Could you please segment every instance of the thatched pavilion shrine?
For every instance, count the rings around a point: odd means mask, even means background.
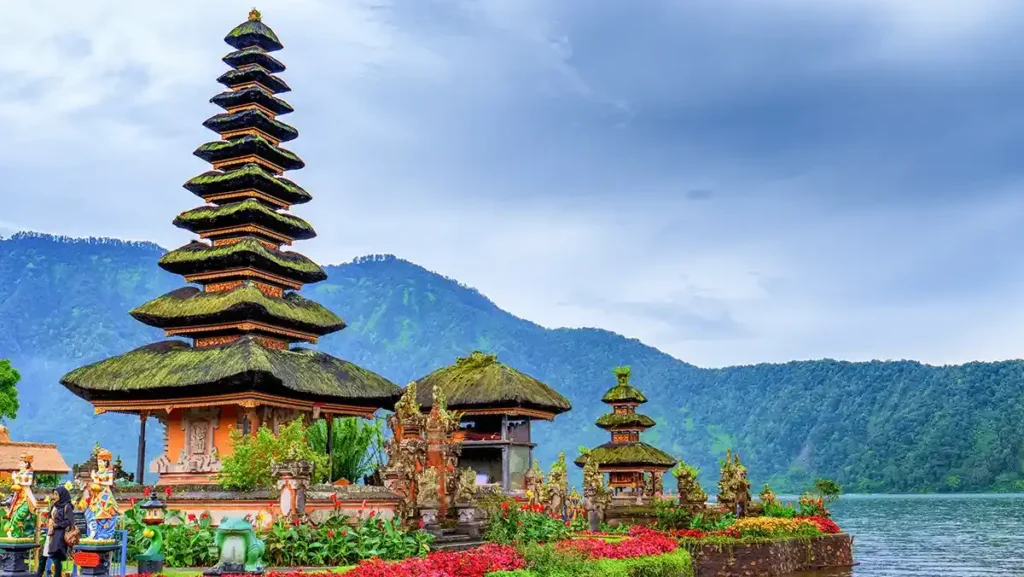
[[[609,475],[609,486],[618,494],[626,493],[652,497],[661,492],[662,475],[676,465],[676,459],[664,452],[640,440],[641,432],[656,425],[650,417],[636,412],[636,408],[648,400],[643,394],[629,383],[630,367],[617,367],[614,371],[618,382],[602,396],[602,401],[612,407],[612,412],[599,417],[595,424],[611,433],[611,442],[596,447],[574,461],[580,467],[584,467],[589,459],[595,459],[600,473]]]
[[[486,482],[500,485],[506,491],[525,490],[526,474],[532,462],[531,420],[549,420],[571,409],[569,401],[546,384],[498,361],[496,355],[475,351],[467,357],[459,357],[455,364],[438,369],[416,381],[417,402],[425,412],[431,409],[434,386],[446,397],[448,409],[462,414],[461,424],[464,435],[459,465],[486,477]]]
[[[311,224],[289,213],[290,207],[311,201],[310,194],[282,173],[305,166],[297,155],[279,146],[298,137],[296,129],[277,118],[294,110],[277,95],[291,89],[278,75],[286,67],[271,54],[283,46],[255,9],[246,21],[232,30],[224,40],[235,50],[222,59],[231,68],[217,79],[227,89],[210,100],[224,110],[203,123],[221,138],[202,145],[193,153],[213,167],[183,185],[207,204],[180,214],[173,223],[201,238],[162,256],[158,265],[192,283],[131,310],[132,317],[177,339],[158,342],[75,370],[62,377],[61,384],[93,405],[97,413],[116,412],[141,416],[138,480],[143,478],[145,421],[154,416],[166,426],[165,450],[152,464],[161,484],[202,484],[214,482],[223,457],[232,451],[229,432],[234,427],[247,434],[264,424],[273,429],[300,416],[326,418],[329,425],[336,416],[372,416],[377,409],[393,407],[402,390],[384,378],[351,363],[296,344],[317,342],[318,338],[345,328],[342,318],[296,292],[305,285],[327,279],[324,270],[308,258],[283,247],[316,236]]]

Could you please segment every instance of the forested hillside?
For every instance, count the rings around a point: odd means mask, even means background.
[[[591,425],[605,409],[597,399],[613,383],[612,366],[631,364],[634,380],[653,401],[643,409],[660,423],[644,439],[703,467],[702,481],[712,485],[717,479],[717,461],[729,446],[738,449],[756,484],[769,480],[778,491],[801,489],[815,476],[834,477],[850,491],[1024,490],[1024,361],[933,367],[910,361],[855,363],[826,360],[712,369],[697,368],[631,339],[598,329],[547,329],[504,312],[477,291],[394,257],[374,257],[327,269],[330,279],[304,292],[344,317],[350,328],[322,340],[320,347],[403,384],[476,349],[498,353],[499,359],[551,384],[570,399],[575,409],[539,431],[539,457],[548,464],[562,447],[573,455],[578,446],[604,443],[607,434]],[[181,278],[162,272],[155,264],[163,250],[155,245],[114,241],[60,239],[41,235],[18,235],[0,242],[0,359],[7,357],[21,374],[19,416],[10,426],[15,439],[58,442],[69,461],[81,461],[96,440],[119,452],[132,467],[136,422],[118,415],[93,416],[91,408],[59,386],[58,379],[68,369],[163,338],[160,333],[129,318],[127,310],[181,285]],[[155,456],[161,441],[154,426],[148,453]]]

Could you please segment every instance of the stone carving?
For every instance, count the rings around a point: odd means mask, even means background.
[[[310,484],[313,466],[308,461],[301,460],[273,464],[273,473],[277,479],[277,487],[280,491],[279,506],[284,516],[301,516],[305,514],[305,496]]]
[[[435,510],[440,507],[440,493],[439,476],[437,470],[433,468],[425,468],[416,476],[417,494],[417,506],[422,509],[430,509]]]
[[[603,476],[595,459],[586,458],[583,469],[583,489],[584,505],[590,518],[592,531],[597,529],[593,527],[595,522],[599,523],[604,521],[607,508],[610,503],[612,494],[605,485]]]
[[[153,461],[151,468],[158,473],[217,473],[222,465],[214,442],[215,430],[219,428],[220,420],[220,409],[215,407],[184,410],[181,421],[181,428],[185,433],[186,442],[175,462],[171,462],[165,453]]]
[[[395,412],[387,418],[387,422],[392,434],[386,445],[387,463],[382,471],[383,483],[386,488],[402,497],[396,514],[402,518],[411,517],[416,501],[416,475],[426,462],[426,444],[421,435],[426,420],[416,400],[416,385],[413,381],[407,387],[395,407]]]
[[[747,469],[740,461],[738,453],[733,454],[730,448],[727,452],[726,458],[721,466],[718,501],[721,506],[740,517],[744,515],[751,500],[750,489],[750,483],[747,477]]]
[[[708,496],[701,486],[697,478],[700,470],[695,467],[691,466],[680,460],[672,472],[676,478],[678,495],[680,505],[689,510],[694,511],[704,506]]]
[[[476,493],[477,489],[476,482],[476,472],[468,468],[462,469],[458,477],[458,484],[455,502],[460,505],[470,505],[474,503],[476,499]]]
[[[560,516],[564,518],[566,514],[565,508],[568,491],[568,484],[565,452],[563,450],[556,461],[552,466],[544,487],[544,492],[547,512],[551,515]]]
[[[777,497],[769,485],[765,484],[763,489],[759,496],[761,501],[762,505],[765,505],[777,503]]]
[[[545,502],[544,491],[544,485],[545,481],[544,474],[540,467],[539,460],[534,459],[532,464],[525,474],[525,484],[527,499],[532,503]]]

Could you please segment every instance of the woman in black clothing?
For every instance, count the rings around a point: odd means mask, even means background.
[[[67,559],[68,549],[65,540],[65,532],[75,524],[74,508],[72,504],[70,494],[66,488],[59,485],[53,493],[54,503],[50,510],[47,535],[44,547],[44,553],[52,562],[51,568],[53,577],[60,577],[62,573],[62,562]],[[46,566],[45,559],[41,559],[39,564],[38,575],[43,576]]]

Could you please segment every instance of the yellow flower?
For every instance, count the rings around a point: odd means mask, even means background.
[[[531,490],[527,490],[526,493],[526,497],[529,499],[533,499],[534,495],[533,491]]]
[[[69,491],[71,491],[72,490],[74,486],[72,482],[67,480],[64,484],[64,488]]]

